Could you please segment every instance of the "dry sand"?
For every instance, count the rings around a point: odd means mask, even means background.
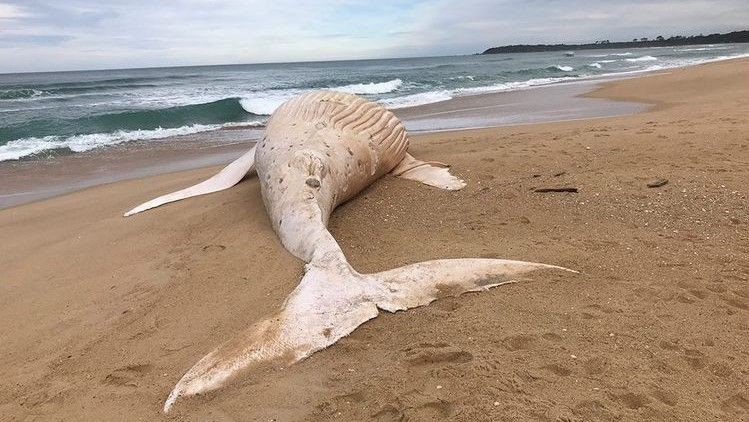
[[[0,212],[0,420],[292,420],[449,420],[472,421],[507,420],[570,421],[610,420],[723,421],[747,420],[749,367],[749,209],[749,60],[734,60],[608,84],[589,95],[654,103],[652,111],[626,117],[443,133],[415,137],[412,150],[418,157],[448,162],[469,184],[462,192],[445,192],[387,176],[333,213],[330,228],[357,270],[378,271],[425,259],[483,256],[547,262],[581,270],[581,275],[555,274],[394,314],[381,314],[335,345],[290,368],[251,374],[212,394],[180,401],[170,415],[160,414],[161,404],[177,379],[203,355],[250,324],[277,310],[302,274],[302,263],[285,252],[270,227],[253,178],[228,191],[177,203],[127,220],[119,215],[134,204],[194,182],[216,171],[209,168],[110,184]],[[578,187],[579,193],[534,193],[535,187]],[[658,177],[670,180],[659,189],[645,186]]]

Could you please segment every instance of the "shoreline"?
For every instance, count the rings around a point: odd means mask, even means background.
[[[263,128],[243,128],[231,127],[204,132],[155,140],[132,141],[78,153],[0,162],[0,176],[4,181],[0,191],[0,210],[50,198],[107,183],[225,164],[248,149],[262,136]],[[415,139],[424,134],[528,124],[547,123],[630,114],[643,111],[648,106],[635,102],[624,102],[584,96],[599,85],[619,78],[597,80],[582,80],[532,87],[520,90],[466,95],[435,103],[391,110],[404,122],[411,137]]]
[[[291,367],[243,374],[216,392],[181,400],[168,416],[160,412],[164,400],[181,375],[210,350],[280,308],[299,280],[304,264],[284,251],[267,218],[257,178],[249,178],[231,189],[175,203],[126,219],[120,214],[143,201],[202,180],[216,171],[209,167],[106,184],[0,211],[0,269],[0,415],[15,419],[64,420],[370,420],[625,420],[629,421],[740,420],[747,415],[749,249],[745,241],[749,223],[749,102],[749,59],[708,64],[606,84],[587,95],[617,99],[636,99],[657,105],[642,113],[607,118],[423,134],[416,136],[410,150],[420,159],[446,162],[469,185],[451,193],[387,175],[332,213],[328,226],[355,270],[370,273],[431,259],[466,257],[504,258],[553,264],[580,271],[577,275],[543,274],[489,291],[441,299],[427,306],[391,314],[384,312],[332,346]],[[538,188],[575,187],[578,193],[537,193]],[[669,181],[656,189],[646,185],[659,177]]]
[[[262,136],[264,127],[230,127],[156,140],[141,140],[97,148],[84,152],[4,161],[0,162],[0,176],[5,182],[0,189],[0,210],[58,196],[102,184],[229,163],[233,156],[238,156]],[[602,75],[506,91],[460,95],[444,101],[391,110],[403,120],[413,139],[423,134],[592,119],[619,116],[643,112],[653,105],[636,98],[595,96],[601,86],[623,80],[727,61],[746,60],[746,57],[717,59],[688,66]],[[161,161],[153,160],[154,155],[161,156]],[[200,156],[190,149],[202,151]]]

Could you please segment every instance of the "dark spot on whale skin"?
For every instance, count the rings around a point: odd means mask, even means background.
[[[331,328],[326,328],[322,330],[322,334],[327,338],[329,338],[331,334]]]
[[[307,178],[305,182],[309,187],[315,188],[319,188],[320,186],[320,182],[318,179],[311,177],[309,178]]]

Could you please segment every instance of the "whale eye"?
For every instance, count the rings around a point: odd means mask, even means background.
[[[305,183],[310,187],[315,188],[319,188],[320,186],[320,182],[317,178],[313,177],[310,177],[306,179]]]

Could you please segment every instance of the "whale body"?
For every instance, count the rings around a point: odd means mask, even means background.
[[[334,343],[383,310],[393,312],[425,305],[441,297],[482,290],[513,282],[527,273],[545,269],[571,270],[552,265],[510,260],[471,258],[426,261],[374,274],[360,274],[350,266],[338,244],[327,229],[328,218],[334,209],[388,173],[443,189],[458,190],[466,184],[450,173],[445,164],[418,160],[407,153],[409,140],[404,126],[394,114],[380,105],[350,94],[328,91],[315,91],[294,98],[281,105],[268,120],[265,135],[252,149],[211,178],[194,186],[149,201],[127,212],[128,216],[169,202],[230,188],[254,169],[260,181],[262,198],[274,229],[286,250],[306,263],[304,276],[277,314],[255,324],[202,358],[179,380],[163,405],[166,413],[178,398],[213,390],[220,387],[237,372],[268,363],[286,365],[296,362]]]

